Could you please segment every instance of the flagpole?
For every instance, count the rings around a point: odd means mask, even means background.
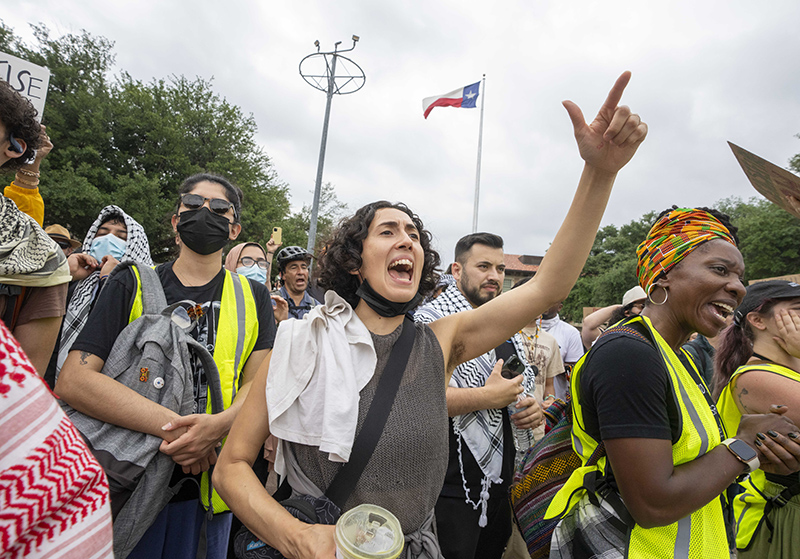
[[[482,147],[483,121],[485,101],[485,74],[483,74],[481,89],[480,93],[482,97],[481,103],[480,122],[478,142],[476,178],[474,204],[473,221],[472,232],[477,233],[478,213],[479,202],[480,180]]]

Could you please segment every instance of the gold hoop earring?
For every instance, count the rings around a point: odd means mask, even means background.
[[[647,292],[647,297],[650,302],[655,305],[658,306],[664,305],[667,302],[669,293],[667,288],[663,287],[665,294],[665,299],[661,302],[656,302],[652,299],[651,295],[653,288],[662,287],[654,283],[649,286]]]

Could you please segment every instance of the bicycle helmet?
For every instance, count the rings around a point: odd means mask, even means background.
[[[301,260],[310,261],[312,255],[306,250],[298,246],[288,246],[278,252],[277,257],[277,261],[279,269],[282,273],[287,263],[297,260]]]

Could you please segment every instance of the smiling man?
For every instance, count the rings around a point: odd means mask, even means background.
[[[522,337],[518,332],[507,344],[456,367],[447,390],[448,414],[451,418],[449,433],[449,462],[444,485],[435,508],[439,540],[444,556],[451,559],[500,558],[511,533],[511,514],[507,494],[516,452],[507,408],[523,390],[533,393],[535,380],[533,369],[527,365]],[[501,294],[505,274],[503,238],[490,233],[475,233],[462,238],[457,243],[451,272],[457,283],[448,287],[439,297],[417,310],[414,320],[426,323],[448,315],[477,308]],[[529,396],[519,404],[518,412],[513,415],[513,421],[519,428],[535,428],[541,421],[541,411],[535,399]],[[515,353],[526,367],[523,374],[511,379],[504,378],[500,373],[499,358],[507,359]]]
[[[309,266],[311,259],[311,254],[299,246],[287,246],[278,253],[277,258],[280,276],[283,284],[280,290],[280,294],[287,302],[289,307],[288,311],[290,318],[302,319],[311,309],[321,303],[307,292],[309,285]]]

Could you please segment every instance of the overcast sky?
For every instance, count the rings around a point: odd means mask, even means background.
[[[617,76],[626,69],[634,74],[622,100],[649,125],[650,134],[631,163],[620,173],[603,223],[620,225],[671,205],[710,205],[727,196],[757,196],[725,142],[733,142],[784,168],[800,146],[800,59],[800,1],[785,0],[757,3],[750,0],[649,2],[608,0],[604,2],[431,0],[425,1],[194,1],[190,2],[41,0],[17,2],[0,17],[20,35],[29,39],[28,23],[45,22],[55,35],[83,30],[114,40],[117,66],[143,81],[178,74],[214,79],[214,90],[256,117],[258,137],[281,179],[291,187],[293,206],[311,203],[325,107],[325,94],[304,83],[297,66],[318,38],[323,50],[331,50],[336,40],[349,49],[353,33],[362,38],[350,56],[367,73],[365,88],[333,99],[324,176],[352,211],[376,198],[407,202],[432,232],[445,264],[450,261],[456,240],[471,231],[480,109],[436,108],[424,121],[421,100],[486,78],[479,228],[504,236],[508,253],[544,254],[567,209],[582,168],[562,99],[573,99],[591,121]]]

